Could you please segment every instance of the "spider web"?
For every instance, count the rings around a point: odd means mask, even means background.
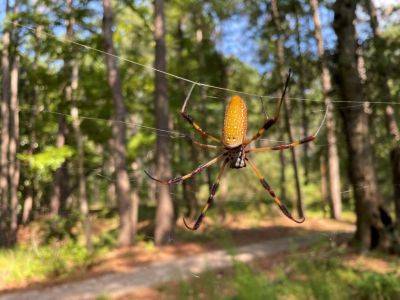
[[[274,114],[275,104],[280,99],[280,95],[260,95],[211,85],[199,82],[160,70],[120,56],[110,54],[98,49],[70,40],[65,39],[48,33],[43,33],[59,42],[74,44],[87,51],[103,55],[110,55],[117,59],[144,69],[165,74],[175,81],[183,81],[186,85],[186,96],[190,103],[188,110],[201,124],[205,116],[212,115],[221,117],[215,121],[221,121],[225,104],[229,97],[235,94],[240,94],[249,106],[250,132],[255,132],[262,124],[265,118]],[[215,219],[215,213],[219,205],[229,204],[234,209],[241,209],[246,205],[265,201],[266,195],[264,190],[258,185],[249,184],[250,188],[243,193],[234,187],[228,187],[229,193],[225,191],[221,197],[222,201],[217,205],[214,212],[209,211],[207,216]],[[323,102],[319,100],[293,97],[286,98],[293,103],[293,110],[299,108],[298,104],[306,101],[315,105],[312,109],[308,108],[308,112],[312,117],[311,123],[318,137],[311,150],[314,154],[320,149],[328,146],[323,138],[319,139],[324,130],[323,123],[327,110]],[[174,130],[161,129],[144,122],[128,121],[124,122],[133,134],[143,131],[168,138],[171,144],[181,140],[185,140],[188,134],[181,124],[174,124]],[[341,99],[335,99],[331,102],[338,104],[331,109],[359,109],[368,105],[368,110],[376,109],[378,105],[400,105],[400,104],[387,101],[373,102],[366,102],[349,101]],[[102,165],[93,169],[86,169],[85,173],[93,174],[97,180],[107,183],[116,183],[111,171],[106,171]],[[143,167],[131,168],[129,174],[129,181],[138,186],[146,184],[154,190],[154,182],[145,182],[142,171]],[[282,126],[277,124],[276,128],[267,133],[266,137],[260,139],[262,145],[277,145],[290,141],[276,137],[276,132],[282,131]],[[274,172],[279,173],[278,160],[278,153],[267,153],[262,155],[262,160],[271,162],[271,169],[268,165],[266,172],[267,176]],[[80,115],[79,120],[87,122],[100,122],[110,126],[116,121],[93,115]],[[39,116],[46,115],[52,117],[63,116],[71,120],[73,115],[66,113],[41,107],[37,112]],[[237,177],[241,178],[240,182],[250,182],[251,173],[239,175],[236,170],[228,173],[223,180],[229,183]],[[188,191],[200,199],[199,211],[207,199],[208,187],[203,187],[197,192]],[[171,195],[174,202],[179,203],[182,191],[176,186],[171,189]],[[301,126],[294,124],[296,139],[303,137]],[[324,233],[326,239],[333,242],[337,236],[336,232]],[[272,180],[278,194],[280,190],[279,179],[277,175]],[[200,161],[210,157],[210,153],[197,154]],[[153,151],[148,151],[144,158],[148,162],[154,155]],[[345,196],[353,192],[353,189],[344,189],[341,193]],[[32,107],[23,106],[20,111],[32,112]],[[205,171],[200,176],[202,183],[207,181]],[[174,243],[176,239],[174,232],[169,239],[169,243]],[[21,27],[34,32],[35,28],[17,24]],[[145,235],[143,240],[154,240],[153,235]],[[230,234],[229,229],[222,226],[220,230],[224,233]],[[262,212],[263,218],[268,218],[270,210]],[[221,130],[212,126],[212,133],[217,133]],[[173,170],[175,175],[185,170]],[[368,186],[361,186],[356,189],[368,189]],[[291,191],[288,198],[295,199]],[[192,274],[196,277],[201,277],[201,274]],[[216,202],[220,201],[217,193]],[[285,154],[285,159],[288,160],[288,154]],[[257,183],[255,177],[252,181]],[[302,147],[297,147],[299,152]]]

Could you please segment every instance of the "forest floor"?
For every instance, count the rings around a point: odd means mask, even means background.
[[[178,233],[173,237],[168,245],[158,248],[140,245],[112,251],[95,262],[87,269],[70,277],[37,283],[28,283],[23,286],[9,286],[2,293],[1,299],[30,299],[37,297],[43,299],[44,294],[52,299],[71,298],[94,298],[102,295],[113,296],[121,296],[135,292],[135,298],[140,297],[149,298],[151,293],[156,294],[156,290],[152,288],[168,281],[190,276],[195,278],[199,274],[209,268],[224,268],[232,265],[232,254],[239,261],[250,261],[259,257],[275,255],[273,259],[284,256],[287,252],[306,247],[319,241],[334,241],[341,233],[354,231],[354,226],[349,222],[339,222],[323,219],[308,219],[306,223],[300,226],[282,218],[276,218],[266,221],[258,222],[257,226],[246,221],[232,220],[225,222],[224,227],[217,230],[209,228],[191,235],[188,242],[187,233]]]

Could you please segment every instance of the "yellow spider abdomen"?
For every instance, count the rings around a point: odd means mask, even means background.
[[[222,136],[222,141],[224,145],[228,148],[234,148],[241,145],[244,141],[246,137],[247,129],[247,108],[245,103],[243,99],[239,96],[235,95],[236,96],[232,96],[226,108]]]

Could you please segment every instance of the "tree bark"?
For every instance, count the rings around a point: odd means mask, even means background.
[[[374,74],[376,74],[378,80],[377,85],[383,100],[390,102],[393,101],[388,83],[389,79],[386,71],[385,71],[389,64],[385,56],[381,54],[381,50],[386,49],[386,43],[379,31],[379,25],[375,6],[371,0],[367,0],[366,3],[368,13],[370,17],[370,25],[372,29],[373,36],[375,64],[374,65]],[[387,126],[387,130],[394,140],[393,147],[390,154],[390,160],[392,167],[392,178],[394,194],[394,198],[396,218],[396,222],[400,230],[400,153],[400,148],[399,144],[400,140],[400,135],[397,121],[394,114],[393,106],[389,104],[386,108],[385,113]]]
[[[9,141],[10,140],[9,133],[10,114],[9,110],[10,92],[10,57],[9,55],[10,39],[11,34],[10,29],[5,25],[2,37],[2,62],[1,66],[2,70],[2,87],[1,110],[1,137],[0,144],[1,142],[0,155],[0,246],[7,246],[8,242],[8,226],[9,222],[8,213],[9,192],[8,177],[9,163],[8,159]],[[10,9],[8,0],[6,0],[6,17],[7,19]]]
[[[286,76],[284,69],[284,39],[281,25],[279,12],[277,4],[277,0],[272,0],[271,4],[273,20],[278,33],[278,37],[276,41],[276,48],[277,68],[281,78],[281,82],[285,82]],[[300,181],[297,163],[298,160],[296,148],[291,148],[292,165],[294,172],[294,177],[296,189],[296,193],[297,199],[296,204],[298,216],[301,218],[304,217],[304,213]],[[288,136],[291,142],[293,139],[293,132],[290,119],[291,105],[286,96],[285,96],[283,105],[285,113],[285,125]]]
[[[55,216],[65,214],[66,210],[69,187],[69,179],[68,164],[65,160],[60,167],[55,171],[54,178],[54,184],[53,193],[50,200],[50,215]],[[60,114],[58,117],[58,129],[56,141],[56,148],[63,148],[66,144],[66,139],[68,134],[68,130],[67,121],[65,116]],[[58,109],[60,112],[67,113],[66,108],[66,103],[70,103],[70,87],[66,86],[64,89],[63,101],[59,104]],[[71,67],[67,63],[64,67],[65,78],[63,75],[63,80],[68,80],[68,82],[71,71],[67,69]],[[71,59],[71,53],[66,53],[66,59],[69,60]]]
[[[67,162],[63,162],[63,164],[55,171],[54,180],[54,184],[53,193],[50,200],[50,215],[54,216],[58,215],[62,209],[60,208],[64,207],[67,199],[68,183],[68,175]],[[56,147],[60,148],[64,147],[68,130],[65,116],[61,115],[58,118],[58,129],[56,141]]]
[[[300,34],[301,30],[300,26],[301,26],[298,13],[298,6],[294,2],[294,9],[296,17],[296,39],[298,55],[298,69],[299,79],[300,93],[302,98],[306,100],[304,77],[305,79],[304,71],[305,66],[304,59],[301,48],[301,36]],[[310,143],[304,143],[303,148],[303,159],[304,177],[304,181],[307,186],[309,179],[309,153]],[[308,101],[302,101],[301,103],[302,107],[301,111],[302,117],[302,135],[305,137],[309,135],[309,131],[308,124],[309,122],[307,112]]]
[[[322,208],[324,217],[326,217],[327,210],[326,208],[329,203],[330,203],[328,189],[327,167],[325,155],[325,152],[323,152],[320,157],[320,163],[321,183],[321,190],[322,204]]]
[[[16,51],[11,70],[11,78],[10,82],[11,86],[10,111],[10,133],[9,156],[10,165],[9,166],[10,197],[10,241],[13,245],[16,243],[18,224],[18,190],[20,174],[19,166],[19,162],[17,158],[17,154],[19,141],[19,112],[18,89],[19,67],[19,56]],[[17,45],[17,41],[15,45]]]
[[[280,192],[280,196],[282,199],[286,199],[286,160],[285,153],[284,151],[280,151],[279,155],[280,165],[280,181],[281,187]],[[279,140],[284,140],[284,135],[282,130],[279,136]]]
[[[380,245],[385,239],[382,224],[379,217],[379,200],[380,198],[373,161],[372,149],[369,138],[369,131],[368,116],[361,107],[348,109],[345,107],[340,110],[344,124],[347,144],[349,166],[350,180],[353,186],[356,205],[357,225],[355,239],[359,244],[361,248],[366,250]],[[335,2],[334,9],[335,14],[334,23],[334,29],[338,38],[336,62],[337,64],[337,73],[335,77],[340,92],[341,98],[350,101],[354,101],[365,102],[363,88],[357,66],[357,50],[356,35],[354,23],[355,17],[356,1],[350,0],[344,0]]]
[[[163,185],[157,185],[156,194],[157,205],[155,231],[155,243],[159,245],[167,242],[173,230],[174,210],[171,196],[169,186]],[[164,0],[154,0],[154,28],[155,50],[155,69],[166,71],[165,19],[164,12]],[[156,126],[158,129],[169,130],[169,106],[167,92],[167,82],[165,74],[156,71],[155,76],[155,104]],[[168,137],[157,135],[156,146],[156,173],[158,177],[170,178],[171,174],[170,158]]]
[[[197,193],[197,183],[196,185],[197,179],[195,175],[190,181],[186,181],[182,182],[182,196],[184,204],[187,208],[187,211],[185,215],[187,218],[192,219],[196,216],[198,206]],[[178,58],[180,62],[184,60],[183,54],[184,48],[184,39],[183,18],[181,18],[177,25],[177,32],[176,32],[178,43]],[[188,159],[192,163],[190,164],[191,168],[189,169],[194,169],[198,164],[198,152],[194,146],[190,145],[190,151],[183,151],[183,157]],[[185,91],[185,85],[183,81],[179,81],[181,91]],[[184,141],[178,145],[183,149],[185,146]],[[182,97],[184,97],[184,93],[182,93]]]
[[[117,63],[115,58],[109,55],[105,55],[107,70],[107,78],[112,94],[115,112],[114,118],[113,133],[115,137],[114,144],[114,157],[115,161],[116,183],[117,198],[119,209],[120,224],[119,225],[119,246],[127,246],[131,244],[133,240],[132,232],[131,215],[130,184],[126,166],[126,126],[125,122],[126,116],[126,110],[123,98],[119,70]],[[113,13],[111,4],[111,0],[103,0],[103,7],[104,11],[103,20],[103,31],[105,51],[114,56],[116,52],[114,48],[112,27],[113,25]]]
[[[25,224],[30,220],[31,214],[33,209],[33,205],[35,201],[35,185],[36,177],[31,170],[26,174],[28,180],[26,180],[27,184],[25,186],[25,198],[23,202],[22,223]],[[27,152],[30,156],[33,154],[36,146],[36,134],[35,129],[37,110],[37,98],[38,92],[36,84],[32,90],[29,104],[31,108],[31,111],[29,117],[29,123],[28,127],[29,133],[29,147]],[[32,65],[32,69],[35,74],[38,70],[39,47],[40,39],[40,35],[44,27],[40,25],[37,28],[35,32],[35,45],[34,50],[35,54]]]
[[[387,125],[389,131],[395,142],[395,145],[391,151],[390,155],[392,168],[392,178],[394,189],[394,199],[395,209],[396,223],[399,230],[400,230],[400,145],[399,147],[400,141],[400,134],[396,119],[395,120],[394,109],[390,105],[386,107]]]
[[[74,56],[73,52],[73,48],[70,48],[71,53],[71,59],[67,58],[64,62],[70,74],[70,80],[69,84],[66,88],[66,99],[71,105],[72,126],[74,131],[77,149],[77,162],[78,184],[78,200],[84,233],[87,251],[92,252],[93,248],[91,236],[91,227],[89,215],[89,206],[87,196],[86,180],[84,166],[84,146],[83,139],[80,127],[79,112],[76,101],[76,92],[78,87],[79,71],[78,63],[75,58],[72,58]],[[74,38],[74,31],[73,27],[75,22],[73,7],[73,0],[67,0],[67,4],[70,16],[67,26],[66,34],[68,39],[73,40]]]
[[[331,89],[332,89],[331,78],[328,67],[328,63],[324,51],[324,47],[318,8],[318,0],[310,0],[310,3],[313,16],[315,30],[314,31],[314,35],[317,42],[318,55],[320,60],[320,66],[322,73],[321,79],[322,83],[322,88],[325,105],[328,110],[326,118],[327,137],[328,147],[329,190],[330,194],[330,206],[331,218],[336,219],[340,219],[342,210],[341,187],[339,157],[337,148],[336,129],[336,122],[334,116],[332,102],[330,95]]]
[[[373,35],[374,51],[375,51],[374,55],[376,59],[374,66],[375,66],[375,72],[377,76],[378,82],[378,88],[379,88],[383,98],[386,101],[391,101],[392,97],[391,96],[390,89],[388,84],[388,80],[387,71],[388,63],[383,54],[382,56],[380,51],[386,49],[385,40],[381,36],[379,30],[379,25],[375,6],[371,0],[366,0],[367,6],[367,10],[369,14],[370,18],[370,24],[372,31]]]

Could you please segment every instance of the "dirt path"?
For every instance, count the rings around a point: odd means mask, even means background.
[[[87,279],[77,282],[72,282],[39,289],[34,289],[21,292],[16,292],[0,296],[0,300],[21,299],[94,299],[99,296],[116,297],[131,293],[141,288],[146,288],[150,287],[173,280],[184,279],[192,276],[196,276],[207,269],[218,269],[227,267],[232,265],[232,254],[225,250],[215,250],[207,253],[189,256],[171,261],[155,263],[145,266],[134,268],[127,272],[106,274],[98,277]],[[256,258],[267,256],[271,256],[295,247],[307,247],[327,236],[319,233],[313,233],[305,236],[297,237],[287,237],[239,247],[234,250],[234,258],[239,261],[248,262]]]

